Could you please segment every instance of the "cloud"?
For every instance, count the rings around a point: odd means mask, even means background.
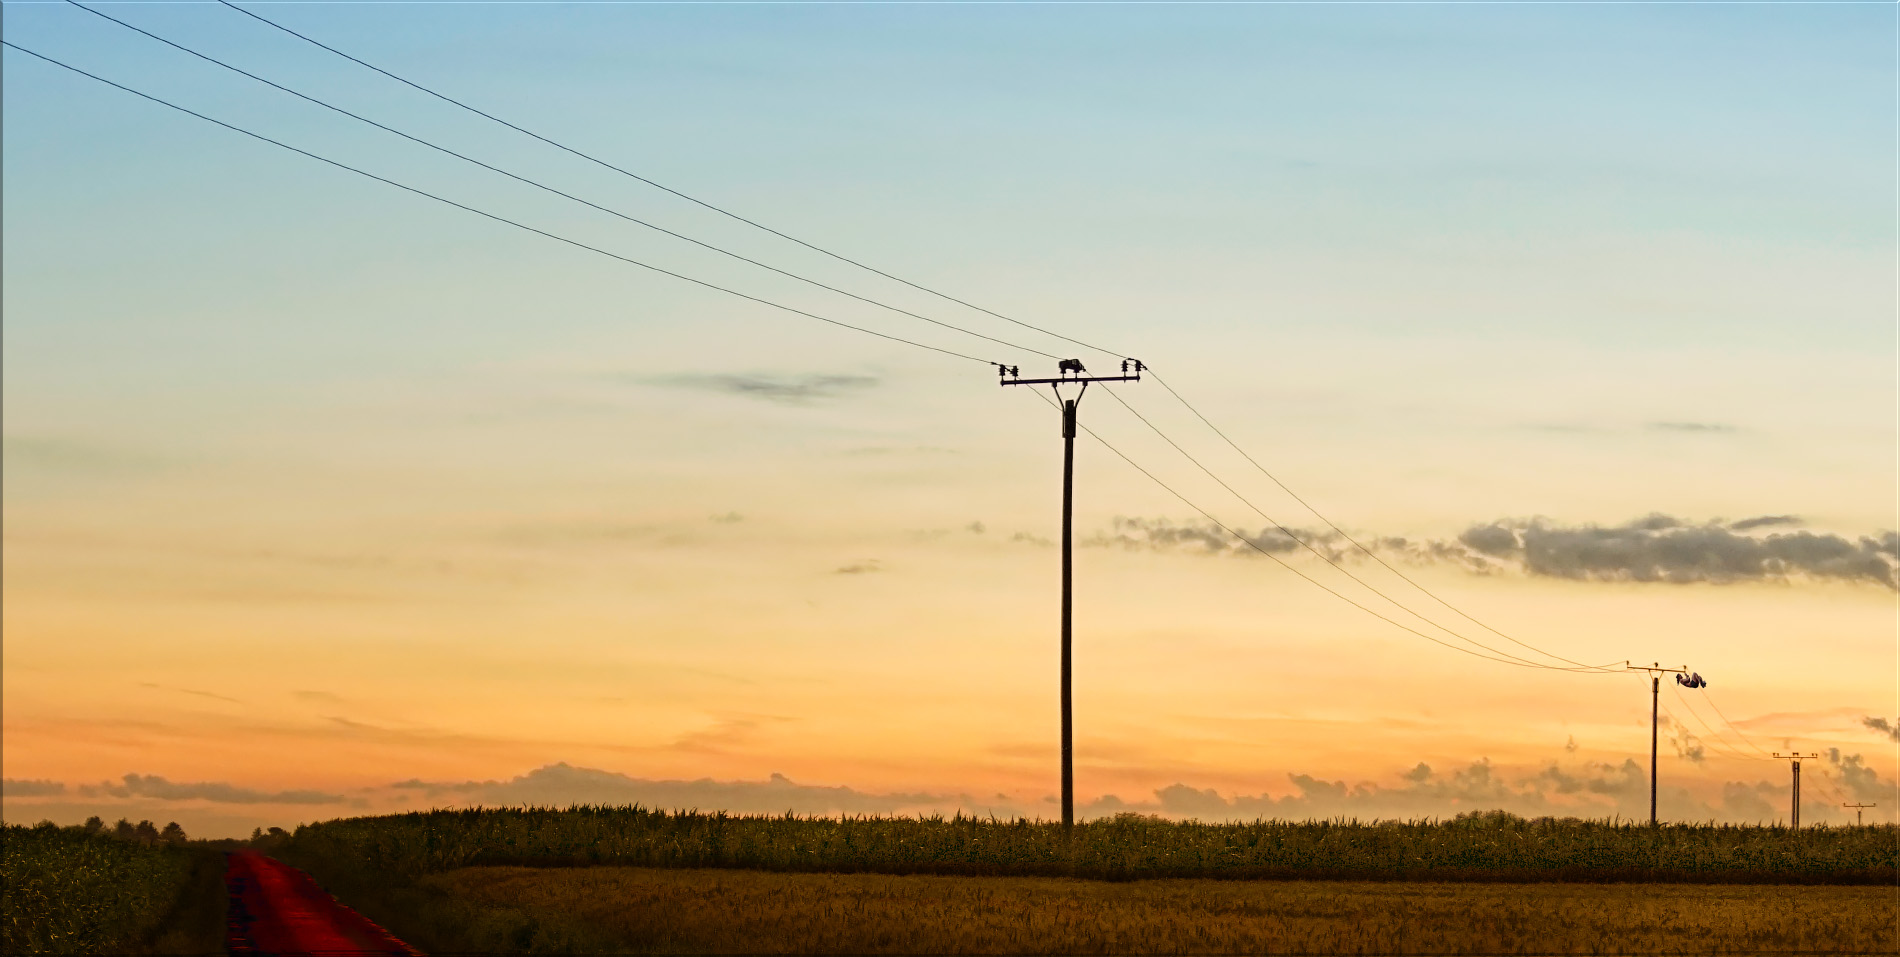
[[[1715,522],[1694,524],[1657,512],[1617,526],[1563,526],[1542,518],[1502,520],[1470,527],[1453,542],[1435,543],[1430,556],[1450,560],[1481,570],[1498,566],[1515,567],[1530,575],[1588,581],[1618,581],[1721,584],[1749,581],[1786,581],[1798,578],[1877,583],[1893,589],[1900,536],[1893,532],[1851,540],[1843,536],[1802,531],[1754,536],[1736,530],[1785,524],[1790,516],[1771,516],[1726,526]]]
[[[834,574],[854,575],[878,572],[883,570],[881,562],[875,559],[871,559],[833,569]]]
[[[175,783],[156,775],[125,774],[120,785],[105,781],[95,785],[83,785],[78,789],[80,794],[91,797],[139,797],[163,800],[201,800],[218,803],[237,804],[331,804],[344,802],[343,796],[314,790],[299,790],[264,792],[220,782]]]
[[[1180,783],[1156,790],[1152,802],[1130,802],[1110,794],[1085,806],[1087,818],[1130,812],[1214,821],[1228,820],[1357,818],[1362,820],[1443,817],[1466,811],[1504,810],[1523,815],[1601,816],[1647,814],[1647,772],[1632,759],[1619,764],[1585,763],[1564,767],[1555,762],[1533,773],[1513,775],[1498,770],[1487,760],[1480,760],[1443,775],[1422,761],[1400,775],[1398,785],[1354,784],[1296,772],[1285,775],[1294,792],[1278,797],[1262,794],[1225,797],[1212,789],[1199,789]],[[1669,797],[1676,816],[1706,819],[1720,813],[1678,792]]]
[[[1237,528],[1238,537],[1211,523],[1176,523],[1166,519],[1131,518],[1117,516],[1108,531],[1097,533],[1080,541],[1084,547],[1117,547],[1129,550],[1176,551],[1210,555],[1255,555],[1262,551],[1275,554],[1303,551],[1309,544],[1329,561],[1338,561],[1346,557],[1340,546],[1346,540],[1338,533],[1295,528],[1283,531],[1278,527],[1264,527],[1254,534]]]
[[[1866,766],[1862,754],[1843,755],[1839,748],[1830,748],[1826,753],[1826,758],[1833,769],[1843,789],[1856,800],[1871,801],[1882,796],[1892,796],[1894,792],[1893,784],[1882,782],[1875,770]]]
[[[672,387],[705,390],[787,404],[804,404],[820,400],[831,399],[877,386],[881,382],[877,377],[862,375],[815,374],[789,376],[761,374],[686,374],[653,378],[645,381]]]
[[[1900,724],[1890,723],[1884,717],[1872,716],[1866,716],[1861,719],[1862,724],[1869,729],[1887,736],[1896,742],[1900,742]]]
[[[171,691],[229,703],[240,704],[244,703],[239,699],[216,693],[202,690],[174,687],[148,682],[140,682],[140,686],[151,689]]]
[[[90,442],[56,437],[7,435],[0,439],[0,456],[9,472],[22,469],[55,473],[66,476],[115,476],[147,473],[163,468],[164,461],[148,454]]]
[[[1026,532],[1015,532],[1008,541],[1014,543],[1022,543],[1037,547],[1053,547],[1055,543],[1049,538]]]
[[[1801,524],[1801,520],[1798,516],[1790,515],[1774,515],[1770,516],[1762,516],[1740,520],[1730,523],[1727,527],[1733,531],[1744,531],[1756,528],[1767,527],[1791,526]]]
[[[36,797],[60,795],[66,791],[65,783],[43,779],[19,779],[5,778],[0,780],[0,794],[10,797]]]
[[[428,782],[412,780],[392,784],[391,788],[420,791],[429,798],[451,798],[466,804],[489,806],[563,806],[573,804],[639,805],[667,809],[718,809],[736,813],[891,814],[906,810],[969,804],[967,797],[945,794],[870,794],[850,788],[801,785],[776,772],[765,781],[657,780],[638,778],[615,772],[556,763],[506,781]]]
[[[330,692],[317,690],[299,690],[291,692],[294,698],[304,701],[323,703],[341,703],[341,697]]]
[[[1734,426],[1727,424],[1678,421],[1661,421],[1649,423],[1647,427],[1652,430],[1659,431],[1694,433],[1731,433],[1739,430]]]
[[[741,513],[734,511],[713,515],[709,517],[709,521],[720,524],[732,524],[744,521],[744,517]]]

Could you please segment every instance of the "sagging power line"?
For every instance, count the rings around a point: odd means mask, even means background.
[[[434,98],[567,153],[728,218],[841,262],[949,302],[1117,359],[1126,356],[1128,351],[1105,348],[1016,318],[878,268],[694,196],[532,130],[367,61],[229,1],[219,0],[221,4],[268,26]],[[1608,666],[1594,666],[1547,652],[1492,626],[1459,608],[1406,574],[1352,536],[1270,472],[1165,380],[1150,368],[1149,374],[1177,401],[1252,465],[1322,522],[1392,574],[1453,613],[1499,637],[1579,671],[1606,671]],[[1394,600],[1341,567],[1345,573],[1411,615],[1466,642],[1486,647]],[[843,294],[931,322],[946,323],[847,293]],[[1030,347],[1004,343],[1053,359],[1057,356]],[[958,329],[994,342],[1001,341],[980,333]],[[799,276],[768,266],[764,267],[803,280]]]
[[[435,194],[289,144],[116,82],[1,38],[0,44],[43,61],[157,104],[254,139],[355,174],[481,217],[644,269],[766,306],[886,340],[994,367],[1002,363],[881,332],[769,300],[657,266],[575,240]]]

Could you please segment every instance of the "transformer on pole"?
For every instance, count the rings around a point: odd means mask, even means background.
[[[1073,828],[1073,731],[1071,681],[1072,669],[1072,534],[1074,449],[1079,401],[1090,382],[1138,382],[1144,367],[1138,360],[1122,359],[1122,376],[1090,377],[1080,360],[1066,359],[1058,362],[1058,378],[1020,380],[1018,367],[998,364],[999,384],[1006,386],[1049,384],[1055,393],[1062,415],[1062,433],[1064,440],[1063,503],[1061,551],[1060,662],[1061,758],[1061,792],[1062,816],[1065,833]],[[1079,385],[1074,398],[1064,398],[1060,388],[1070,384]]]

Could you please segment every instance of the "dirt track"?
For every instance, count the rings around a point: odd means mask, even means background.
[[[230,955],[403,955],[417,957],[421,954],[375,924],[335,900],[304,873],[252,850],[227,853],[226,883],[230,898],[227,922],[227,944]]]

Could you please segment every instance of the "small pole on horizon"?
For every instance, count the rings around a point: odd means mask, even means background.
[[[1873,803],[1851,803],[1843,802],[1842,807],[1845,809],[1854,809],[1856,812],[1856,826],[1863,826],[1864,822],[1862,816],[1864,809],[1878,806]]]
[[[1055,392],[1062,415],[1062,431],[1064,443],[1063,501],[1061,555],[1060,655],[1061,763],[1062,816],[1065,835],[1072,832],[1074,822],[1072,684],[1072,532],[1074,449],[1079,401],[1090,382],[1138,382],[1145,367],[1138,360],[1122,360],[1122,375],[1117,377],[1088,377],[1080,360],[1059,360],[1057,379],[1019,379],[1018,367],[998,364],[999,384],[1006,386],[1048,384]],[[1059,389],[1065,384],[1080,384],[1074,399],[1065,399]]]
[[[1657,662],[1649,666],[1634,666],[1625,661],[1626,670],[1649,672],[1652,678],[1652,721],[1650,779],[1650,824],[1653,828],[1658,823],[1657,808],[1658,742],[1660,673],[1689,674],[1688,666],[1678,669],[1661,667]]]
[[[1778,759],[1789,759],[1791,763],[1791,827],[1797,830],[1800,826],[1801,760],[1819,758],[1819,753],[1802,754],[1798,752],[1787,754],[1775,752],[1774,757]]]

